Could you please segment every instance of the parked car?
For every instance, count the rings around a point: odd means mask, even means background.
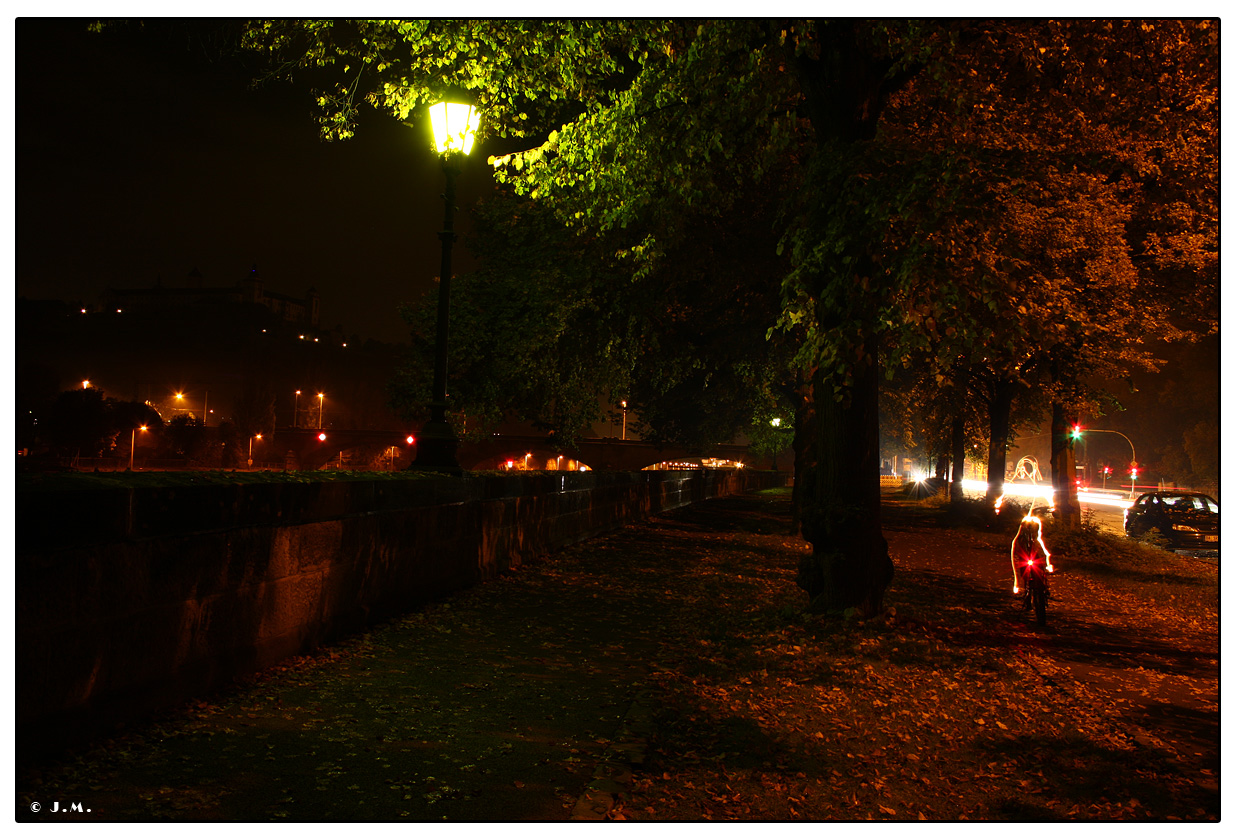
[[[1206,494],[1181,492],[1149,492],[1141,495],[1125,513],[1125,531],[1128,536],[1137,538],[1156,530],[1166,539],[1169,549],[1218,549],[1219,537],[1219,515],[1217,502]]]

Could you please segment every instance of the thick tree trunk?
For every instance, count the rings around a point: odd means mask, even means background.
[[[987,472],[987,488],[986,501],[993,505],[1002,496],[1006,469],[1007,447],[1011,408],[1014,391],[1013,382],[1002,378],[994,385],[989,402],[989,429],[990,433]]]
[[[808,592],[813,610],[858,608],[867,616],[881,611],[883,594],[894,572],[880,525],[878,381],[878,352],[872,313],[862,314],[867,295],[856,281],[848,291],[853,308],[836,313],[817,295],[817,329],[826,334],[826,327],[843,317],[846,334],[863,337],[862,355],[848,383],[826,379],[817,371],[811,380],[813,410],[803,436],[809,441],[803,462],[801,501],[803,535],[813,544],[814,554],[800,565],[798,584]],[[918,68],[895,68],[894,60],[873,49],[865,24],[854,19],[819,21],[814,28],[817,51],[788,54],[803,93],[803,107],[819,142],[818,153],[833,160],[838,152],[849,152],[875,137],[880,115],[888,96],[907,82]],[[854,280],[877,276],[862,236],[884,237],[885,232],[856,231],[859,239],[851,243],[848,268]],[[829,203],[843,199],[838,195],[817,195],[820,224],[829,216]]]
[[[1077,492],[1074,442],[1070,432],[1077,421],[1076,413],[1065,408],[1061,403],[1053,402],[1051,430],[1051,466],[1053,490],[1054,518],[1068,527],[1079,527],[1081,522],[1081,515]]]
[[[964,478],[965,444],[965,423],[964,418],[959,412],[952,421],[951,436],[951,449],[952,481],[950,485],[950,501],[955,504],[960,503],[964,497],[964,490],[962,482]]]
[[[883,594],[893,576],[893,566],[880,524],[878,393],[878,369],[875,342],[869,338],[866,356],[855,372],[852,385],[842,390],[844,400],[836,401],[834,382],[816,374],[814,411],[808,431],[816,456],[807,468],[802,487],[803,536],[813,545],[813,554],[800,564],[798,583],[808,594],[812,611],[856,609],[868,617],[881,612]]]

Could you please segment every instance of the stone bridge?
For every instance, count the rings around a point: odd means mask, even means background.
[[[648,442],[607,438],[580,439],[574,448],[552,447],[542,435],[494,435],[482,442],[460,441],[458,461],[465,470],[498,470],[506,468],[538,470],[577,470],[582,467],[603,471],[631,471],[662,463],[699,465],[703,458],[741,462],[752,469],[770,469],[775,465],[772,458],[750,456],[745,445],[720,444],[705,452],[689,452],[685,448],[670,446],[660,448]],[[403,469],[415,459],[416,446],[407,440],[412,433],[402,429],[391,431],[281,428],[268,440],[255,445],[254,464],[279,465],[285,468],[309,470],[331,465],[352,469]],[[784,470],[792,467],[792,456],[788,450],[781,454],[777,466]]]

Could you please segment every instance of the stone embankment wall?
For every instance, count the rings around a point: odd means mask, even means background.
[[[25,494],[17,499],[16,684],[19,757],[64,746],[218,688],[235,679],[451,592],[485,581],[521,563],[652,514],[708,498],[784,483],[775,473],[694,470],[679,472],[520,474],[357,482],[284,483],[94,491],[77,494]]]

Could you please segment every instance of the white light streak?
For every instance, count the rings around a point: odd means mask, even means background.
[[[1053,496],[1053,488],[1048,485],[1040,485],[1013,483],[1005,483],[1003,487],[1005,495],[1010,495],[1034,499],[1041,498],[1051,504]],[[1091,491],[1078,492],[1078,500],[1093,505],[1103,505],[1126,509],[1132,506],[1130,500],[1114,495],[1098,493]],[[962,482],[964,489],[984,495],[987,490],[987,482],[968,478]]]

